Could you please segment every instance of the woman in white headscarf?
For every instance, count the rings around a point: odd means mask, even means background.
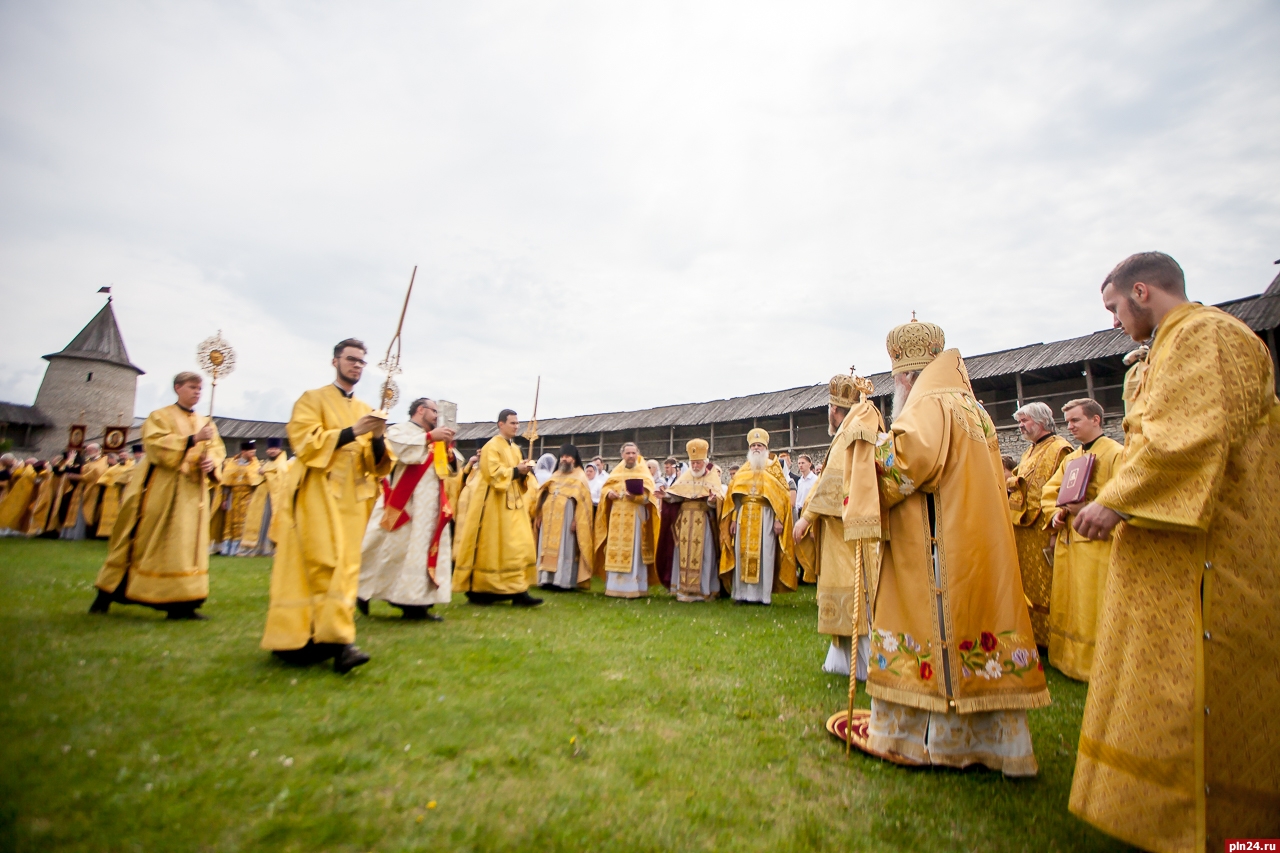
[[[533,473],[539,486],[551,477],[555,470],[556,466],[556,457],[550,453],[544,453],[538,460]]]

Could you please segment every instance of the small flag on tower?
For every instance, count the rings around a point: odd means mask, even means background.
[[[104,286],[99,289],[98,293],[104,293],[111,294],[111,286]]]

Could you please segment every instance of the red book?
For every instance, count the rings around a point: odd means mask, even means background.
[[[1093,454],[1086,453],[1080,457],[1069,461],[1064,466],[1062,485],[1058,494],[1056,505],[1060,507],[1070,504],[1084,501],[1086,492],[1090,481],[1095,458]]]

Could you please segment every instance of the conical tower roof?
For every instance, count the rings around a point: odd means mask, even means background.
[[[42,356],[47,360],[58,358],[73,358],[111,363],[133,369],[139,374],[144,374],[143,370],[130,362],[112,307],[110,299],[103,307],[62,351]]]

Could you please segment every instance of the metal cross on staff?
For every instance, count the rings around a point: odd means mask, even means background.
[[[377,365],[386,374],[380,394],[379,408],[369,414],[385,419],[389,416],[389,412],[398,401],[400,392],[394,377],[402,372],[400,367],[401,347],[401,335],[404,321],[416,274],[417,265],[413,269],[395,333],[389,345],[384,360]]]

